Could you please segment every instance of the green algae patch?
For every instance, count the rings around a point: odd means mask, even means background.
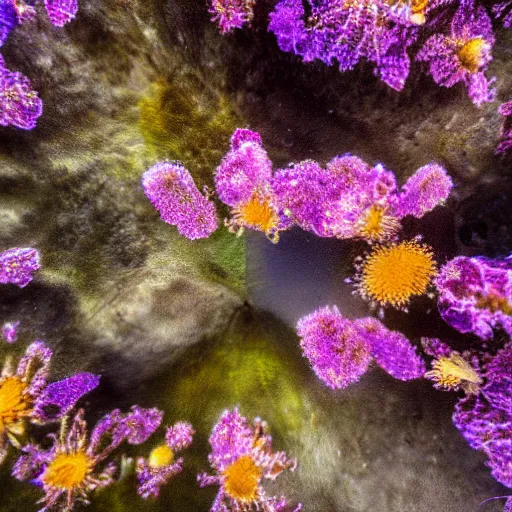
[[[140,116],[140,130],[147,144],[153,151],[156,159],[180,160],[196,179],[198,186],[212,185],[213,171],[229,147],[229,139],[236,128],[243,125],[242,119],[236,112],[228,97],[209,87],[205,80],[190,73],[171,79],[161,79],[152,84],[148,92],[139,102]]]
[[[206,436],[224,409],[240,405],[240,412],[250,419],[263,414],[273,433],[283,438],[297,434],[309,419],[308,401],[297,360],[300,356],[297,346],[288,351],[285,347],[292,337],[285,327],[263,324],[251,311],[248,315],[242,309],[233,319],[226,335],[206,349],[202,345],[182,358],[182,363],[172,373],[178,376],[168,398],[166,406],[176,416],[192,422],[200,434]]]

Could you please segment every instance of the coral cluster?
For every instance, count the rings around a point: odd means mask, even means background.
[[[344,388],[358,380],[367,370],[372,360],[393,377],[404,381],[423,377],[425,370],[424,363],[406,337],[397,331],[390,331],[378,320],[370,317],[354,320],[347,319],[340,312],[336,306],[332,307],[327,306],[319,309],[299,320],[297,327],[298,334],[301,338],[301,347],[317,376],[333,389]]]
[[[500,327],[510,335],[512,334],[512,257],[494,260],[483,257],[468,257],[460,256],[453,259],[441,268],[435,283],[439,293],[438,308],[443,319],[453,327],[463,333],[473,333],[479,337],[486,340],[493,337],[493,329]]]
[[[291,459],[283,452],[272,452],[272,439],[267,430],[267,424],[257,417],[251,426],[246,418],[240,415],[236,407],[233,411],[225,410],[211,432],[210,441],[212,451],[208,459],[216,474],[211,476],[205,473],[198,475],[200,486],[219,485],[219,491],[210,512],[222,512],[230,510],[238,512],[264,510],[270,512],[287,511],[287,501],[285,497],[268,496],[262,485],[263,478],[273,480],[283,471],[289,469],[293,471],[296,466],[296,459]],[[298,505],[293,512],[299,511],[302,507]]]

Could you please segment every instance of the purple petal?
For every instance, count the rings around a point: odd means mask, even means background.
[[[64,380],[48,385],[37,398],[34,404],[34,413],[38,421],[43,422],[54,421],[59,419],[69,412],[69,411],[83,395],[91,391],[97,387],[99,383],[100,377],[90,373],[80,373]]]

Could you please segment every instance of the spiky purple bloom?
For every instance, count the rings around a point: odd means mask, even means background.
[[[388,374],[399,380],[408,380],[422,377],[425,371],[425,365],[410,342],[401,333],[388,330],[378,319],[368,318],[353,320],[345,318],[336,307],[326,306],[299,320],[296,330],[301,338],[301,347],[317,376],[333,389],[341,389],[357,381],[367,370],[373,358]]]
[[[217,423],[213,428],[209,441],[212,448],[209,461],[216,474],[210,475],[203,473],[198,475],[199,486],[218,485],[219,491],[210,511],[215,512],[263,510],[267,512],[284,512],[287,506],[285,497],[267,496],[262,484],[263,479],[274,480],[283,471],[289,469],[293,471],[296,466],[296,460],[288,457],[285,452],[272,452],[272,438],[268,433],[267,423],[257,417],[251,426],[245,417],[240,415],[236,407],[233,411],[225,410]],[[293,511],[301,510],[301,505],[297,505]]]
[[[5,363],[0,379],[0,461],[4,458],[7,450],[8,442],[15,442],[17,436],[23,433],[26,420],[35,424],[44,424],[59,420],[66,415],[81,397],[96,387],[99,382],[99,377],[89,373],[82,373],[52,384],[47,383],[52,352],[45,344],[39,341],[35,341],[27,348],[25,356],[21,358],[16,370],[11,365],[9,361]]]
[[[51,22],[54,26],[61,27],[63,26],[75,18],[78,11],[78,0],[44,0],[45,7],[49,18]]]
[[[217,22],[219,26],[221,33],[224,34],[236,28],[240,28],[247,23],[252,21],[254,14],[253,10],[255,4],[255,0],[211,0],[211,4],[209,11],[212,15],[212,21]]]
[[[445,201],[449,196],[453,186],[452,180],[443,167],[437,164],[428,164],[415,172],[407,181],[403,186],[398,198],[397,205],[397,215],[401,218],[409,215],[420,218],[426,213]]]
[[[53,446],[47,451],[36,445],[28,445],[22,449],[26,453],[18,459],[14,466],[12,474],[19,480],[29,480],[42,488],[46,495],[41,500],[44,504],[44,511],[55,510],[71,510],[77,501],[88,505],[88,495],[94,490],[111,484],[117,468],[115,462],[104,464],[111,452],[125,442],[139,441],[139,423],[146,421],[153,428],[154,409],[142,409],[136,406],[130,412],[123,414],[119,410],[115,410],[103,417],[88,436],[86,423],[83,418],[85,411],[79,410],[69,426],[64,421],[60,437],[50,435],[53,439]],[[135,430],[131,427],[136,424]]]
[[[17,341],[17,330],[19,326],[20,322],[18,321],[14,321],[16,322],[7,322],[3,325],[2,332],[4,338],[7,342],[11,344]]]
[[[453,259],[442,267],[435,281],[439,293],[438,308],[443,319],[451,326],[463,333],[471,332],[483,339],[490,339],[493,335],[493,329],[500,327],[512,335],[512,260],[510,256],[504,259],[490,259],[483,257],[467,257],[461,256]]]
[[[183,462],[183,458],[175,459],[175,453],[180,451],[189,446],[192,442],[194,431],[190,424],[185,422],[179,422],[167,429],[165,437],[165,443],[154,448],[148,458],[139,457],[137,460],[136,472],[139,483],[138,490],[139,495],[145,498],[159,496],[160,488],[164,485],[174,476],[182,471]]]
[[[288,228],[291,224],[290,220],[283,214],[278,198],[273,188],[272,179],[272,164],[262,145],[261,138],[258,133],[245,129],[237,129],[231,139],[231,147],[215,171],[215,184],[217,193],[220,199],[231,208],[231,218],[225,221],[231,230],[240,234],[246,228],[257,230],[265,233],[271,241],[277,242],[280,232]]]
[[[457,83],[464,82],[468,88],[469,97],[475,105],[479,106],[486,102],[494,101],[495,89],[491,87],[494,79],[488,80],[484,74],[489,63],[492,59],[491,51],[495,40],[492,29],[492,22],[485,9],[481,6],[476,6],[474,0],[463,0],[451,22],[449,35],[436,34],[429,38],[416,57],[417,60],[429,63],[430,73],[437,84],[446,87],[451,87]]]
[[[498,111],[504,118],[500,136],[500,141],[496,148],[496,153],[501,154],[509,152],[512,148],[512,101],[508,101],[508,102],[501,104]]]
[[[217,229],[218,220],[214,203],[200,193],[196,186],[192,177],[181,163],[164,161],[154,165],[143,174],[142,183],[146,195],[154,207],[158,210],[163,221],[176,226],[180,234],[192,240],[200,238],[207,238]]]
[[[0,283],[5,284],[9,283],[14,284],[22,288],[29,284],[33,278],[32,274],[40,269],[40,254],[38,250],[33,248],[14,248],[0,253]]]
[[[43,104],[36,91],[32,91],[32,86],[30,80],[19,72],[12,72],[5,67],[4,59],[0,54],[0,125],[5,126],[11,125],[22,129],[29,130],[35,128],[37,119],[42,113]]]

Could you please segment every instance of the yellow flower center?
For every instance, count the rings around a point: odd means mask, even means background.
[[[485,56],[488,52],[490,48],[488,44],[483,37],[478,37],[471,40],[464,44],[458,52],[458,58],[462,66],[470,73],[477,73],[484,63]]]
[[[247,455],[239,458],[229,466],[226,469],[223,474],[225,478],[225,490],[228,495],[234,499],[240,501],[247,503],[252,502],[257,498],[257,491],[261,473],[260,469],[256,465],[251,457]]]
[[[166,445],[162,444],[151,451],[149,458],[149,465],[154,468],[158,468],[162,467],[167,466],[173,462],[174,458],[174,454],[172,450]]]
[[[360,223],[359,236],[371,242],[378,241],[383,241],[390,238],[399,230],[400,224],[397,219],[387,214],[385,208],[374,205],[366,211]]]
[[[42,479],[44,483],[52,487],[56,487],[60,489],[71,490],[80,486],[84,481],[92,466],[92,460],[84,452],[80,451],[75,453],[61,453],[56,456],[48,466],[43,474]]]
[[[421,246],[415,242],[404,242],[396,245],[378,247],[368,256],[362,266],[360,278],[360,289],[363,295],[383,305],[391,305],[397,307],[403,306],[409,302],[412,296],[424,294],[436,271],[432,253],[425,247]]]
[[[22,417],[26,415],[30,412],[30,404],[24,392],[25,392],[27,386],[17,377],[8,377],[0,380],[0,434],[4,429],[5,427],[17,421]]]
[[[456,390],[460,387],[464,388],[466,392],[471,393],[477,392],[482,381],[480,377],[471,365],[458,352],[454,352],[447,357],[442,357],[432,363],[433,369],[425,374],[425,377],[430,378],[440,386],[446,389]]]
[[[255,194],[249,201],[237,209],[236,214],[237,219],[240,224],[251,228],[258,229],[267,234],[277,227],[279,219],[277,215],[271,206],[268,200],[260,198]]]

